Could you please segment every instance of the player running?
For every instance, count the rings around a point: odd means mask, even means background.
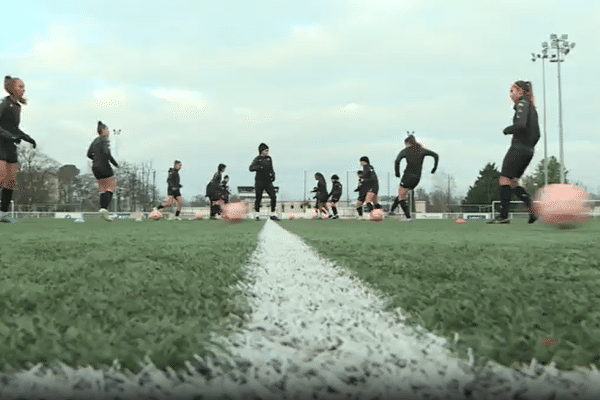
[[[224,203],[222,193],[221,183],[222,181],[222,173],[226,170],[226,165],[222,163],[218,165],[218,170],[213,176],[213,177],[207,186],[206,194],[209,199],[211,204],[210,211],[210,218],[215,219],[217,214],[221,214]]]
[[[332,187],[331,191],[328,196],[329,202],[327,203],[331,208],[333,212],[333,216],[331,216],[331,219],[338,219],[339,217],[337,209],[337,204],[341,197],[343,189],[342,185],[339,181],[339,176],[335,174],[331,176]]]
[[[495,224],[507,224],[511,222],[508,218],[513,191],[529,210],[529,224],[534,222],[538,219],[533,210],[531,198],[518,181],[533,158],[535,146],[540,139],[540,132],[537,112],[535,106],[531,83],[519,80],[512,84],[510,88],[510,98],[515,103],[514,108],[513,124],[505,128],[503,132],[506,135],[513,135],[511,144],[504,158],[499,180],[501,205],[500,215],[488,223]]]
[[[167,189],[168,199],[153,210],[159,210],[168,207],[170,207],[175,201],[177,205],[175,217],[176,220],[181,220],[180,216],[179,216],[182,209],[182,199],[180,189],[182,186],[180,183],[179,171],[182,167],[182,162],[175,159],[173,167],[169,169],[168,174],[167,181],[168,187]]]
[[[395,172],[396,177],[400,178],[400,164],[402,159],[406,159],[407,165],[401,178],[398,190],[398,194],[389,212],[393,212],[398,205],[400,205],[406,217],[406,221],[410,222],[414,221],[411,217],[408,205],[406,200],[406,196],[410,190],[414,190],[418,184],[421,178],[424,156],[430,156],[434,158],[435,163],[431,173],[435,173],[438,165],[439,158],[438,154],[430,150],[424,148],[421,144],[416,141],[415,137],[411,134],[404,140],[405,148],[399,152],[394,164]]]
[[[16,222],[13,218],[8,215],[9,206],[12,199],[14,189],[18,159],[16,144],[20,144],[21,140],[31,143],[34,149],[36,148],[36,141],[19,129],[21,110],[21,104],[27,104],[27,100],[23,97],[25,90],[24,82],[20,79],[6,76],[4,80],[4,87],[10,96],[5,97],[0,104],[0,222],[15,224]]]
[[[362,184],[366,191],[366,194],[364,202],[366,203],[367,211],[369,213],[374,209],[382,208],[377,201],[377,197],[379,186],[378,178],[373,167],[370,163],[369,159],[366,155],[360,158],[360,165],[363,166],[363,184]]]
[[[273,183],[275,180],[275,173],[273,169],[272,159],[269,155],[269,148],[266,144],[262,143],[259,146],[259,154],[252,162],[249,168],[250,172],[256,172],[255,179],[255,191],[256,195],[255,204],[255,220],[260,221],[259,214],[263,193],[266,190],[270,198],[271,214],[270,219],[276,221],[280,221],[275,212],[276,206],[276,195]]]
[[[363,219],[363,205],[365,201],[366,195],[366,188],[363,184],[363,170],[357,171],[358,183],[357,188],[353,191],[358,193],[358,197],[356,203],[356,209],[358,213],[358,219]]]
[[[94,139],[89,148],[86,156],[93,161],[92,166],[93,175],[97,179],[100,193],[100,208],[99,212],[101,217],[107,221],[111,220],[108,215],[108,210],[116,185],[116,181],[113,177],[114,173],[110,165],[119,166],[111,154],[109,144],[109,130],[107,126],[98,120],[97,128],[97,132],[99,136]]]
[[[315,194],[316,203],[315,207],[318,217],[321,212],[320,217],[324,219],[328,217],[328,211],[326,207],[326,203],[328,198],[326,183],[324,176],[320,172],[316,172],[314,177],[317,182],[317,186],[310,192]]]
[[[224,205],[229,203],[229,198],[231,194],[228,184],[228,183],[230,179],[228,175],[225,175],[222,182],[221,183],[221,197],[223,201]]]

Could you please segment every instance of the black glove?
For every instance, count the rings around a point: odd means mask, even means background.
[[[32,145],[34,149],[36,148],[36,144],[35,140],[28,135],[23,133],[19,138],[20,139],[29,143],[32,144]]]
[[[433,174],[437,171],[436,170],[435,168],[431,170],[431,174]]]
[[[183,187],[181,186],[183,185],[179,184],[179,188]]]
[[[395,175],[398,179],[400,176],[400,174],[399,173],[395,173]]]

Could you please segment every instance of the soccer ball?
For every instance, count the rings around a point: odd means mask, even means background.
[[[591,218],[590,213],[590,209],[585,202],[588,198],[588,194],[582,189],[571,184],[549,184],[539,189],[535,194],[534,211],[540,218],[544,222],[562,229],[574,228],[586,222]]]
[[[295,217],[293,213],[290,213],[288,217],[289,220],[293,220]]]
[[[461,218],[458,218],[454,221],[458,224],[465,224],[466,222],[467,221]]]
[[[229,203],[224,205],[222,213],[223,219],[229,222],[234,222],[238,223],[241,222],[245,215],[247,209],[245,203],[241,202],[236,202],[234,203]]]
[[[163,216],[161,212],[157,210],[153,210],[149,215],[149,218],[155,220],[160,220]]]
[[[383,210],[381,209],[375,209],[371,211],[369,216],[368,218],[369,220],[379,222],[383,220]]]
[[[204,214],[201,212],[196,212],[194,215],[195,219],[202,219],[204,218]]]

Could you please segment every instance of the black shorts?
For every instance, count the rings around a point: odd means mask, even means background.
[[[167,192],[169,197],[170,196],[174,196],[172,197],[176,198],[181,196],[180,190],[179,189],[175,190],[170,190],[170,189]]]
[[[522,147],[511,146],[508,150],[503,161],[502,167],[500,175],[512,179],[519,179],[523,174],[530,163],[534,155],[534,150]]]
[[[420,181],[420,176],[415,175],[411,174],[404,174],[401,179],[400,182],[400,187],[413,190],[412,189],[416,188],[416,187]]]
[[[374,183],[373,186],[368,189],[367,190],[367,194],[370,191],[376,195],[378,194],[378,190],[379,188],[378,183]]]
[[[3,138],[0,138],[0,160],[4,161],[11,164],[18,162],[17,151],[17,147],[13,140],[7,140]]]
[[[108,167],[104,166],[106,167],[92,167],[92,171],[95,178],[98,180],[112,177],[114,174],[112,169],[109,165]]]
[[[328,198],[327,194],[323,194],[325,195],[317,195],[316,198],[317,203],[326,203]]]
[[[357,201],[362,202],[364,202],[366,199],[366,193],[359,193],[359,195],[357,199]]]
[[[340,198],[341,197],[332,197],[329,201],[329,202],[334,203],[335,203],[339,202]]]

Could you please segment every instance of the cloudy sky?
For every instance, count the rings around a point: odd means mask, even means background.
[[[3,27],[0,33],[0,72],[23,78],[29,103],[23,110],[21,128],[36,139],[42,151],[63,164],[75,164],[84,172],[89,171],[85,155],[99,119],[123,133],[111,145],[118,161],[153,162],[159,187],[166,194],[166,172],[176,158],[182,161],[182,195],[188,199],[202,192],[220,162],[227,164],[232,186],[253,185],[253,174],[247,170],[262,141],[269,144],[282,200],[303,199],[305,170],[308,176],[307,191],[314,187],[313,173],[338,174],[349,188],[352,200],[359,157],[368,155],[380,178],[380,194],[387,194],[389,173],[392,194],[399,183],[393,176],[393,163],[408,129],[429,148],[440,154],[439,172],[454,176],[457,195],[464,195],[488,161],[500,166],[511,139],[501,133],[514,116],[508,88],[516,79],[532,80],[541,124],[543,120],[542,64],[530,58],[552,34],[567,34],[576,45],[561,65],[565,162],[571,179],[585,185],[592,192],[600,192],[600,87],[599,83],[600,45],[600,2],[593,0],[452,0],[268,1],[134,0],[33,1],[3,3]],[[548,155],[559,156],[558,90],[557,63],[546,63],[546,100]],[[430,173],[433,159],[427,158],[420,186],[430,192],[437,181]],[[542,158],[544,151],[542,138],[527,175]]]

